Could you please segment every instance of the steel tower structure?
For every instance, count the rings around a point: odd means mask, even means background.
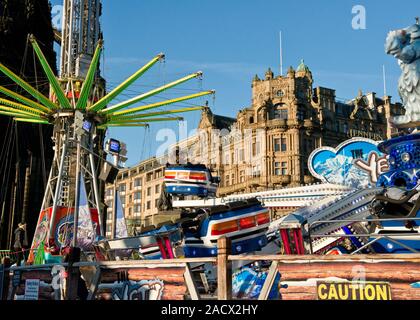
[[[100,0],[64,0],[60,78],[55,76],[35,38],[29,37],[33,49],[50,83],[50,96],[46,97],[0,62],[0,71],[11,79],[32,97],[31,99],[2,87],[0,91],[12,99],[0,99],[0,114],[12,116],[17,121],[54,125],[54,157],[32,246],[32,262],[36,250],[44,245],[49,253],[59,256],[59,249],[70,244],[66,242],[70,237],[72,246],[81,246],[78,241],[81,192],[86,191],[86,202],[92,220],[96,220],[98,224],[93,233],[103,235],[103,228],[100,224],[100,202],[98,188],[98,154],[103,148],[101,136],[108,127],[145,126],[152,122],[182,120],[179,116],[164,117],[168,115],[204,109],[204,105],[167,110],[161,109],[148,112],[154,109],[212,94],[214,91],[204,91],[168,100],[132,106],[151,97],[192,79],[202,77],[201,71],[194,73],[124,101],[108,106],[112,101],[154,65],[165,58],[163,54],[158,54],[145,65],[110,92],[105,94],[104,81],[100,76],[98,66],[103,47],[99,22],[101,7]]]

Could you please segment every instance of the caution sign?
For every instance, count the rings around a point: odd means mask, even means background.
[[[38,300],[39,296],[40,279],[26,279],[25,284],[25,289],[24,300]]]
[[[320,300],[391,300],[391,291],[390,284],[385,282],[329,282],[317,281],[317,299]]]

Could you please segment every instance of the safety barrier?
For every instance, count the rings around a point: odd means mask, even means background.
[[[232,275],[234,262],[246,264],[258,261],[267,261],[271,263],[258,299],[267,300],[280,273],[280,284],[274,289],[280,291],[282,300],[299,299],[305,300],[326,299],[336,300],[341,298],[374,300],[393,299],[403,299],[420,300],[420,254],[347,255],[337,256],[303,255],[231,255],[231,240],[222,237],[218,242],[218,255],[214,258],[200,258],[153,260],[74,262],[52,265],[25,266],[6,268],[5,281],[9,284],[2,299],[24,299],[26,279],[40,279],[38,299],[76,299],[81,296],[77,289],[81,273],[88,288],[86,300],[166,299],[172,300],[179,299],[209,299],[228,300],[232,299]],[[199,291],[200,280],[193,276],[193,268],[206,263],[217,265],[217,295],[209,296]],[[337,295],[335,286],[350,286],[354,290],[346,296]],[[54,287],[59,281],[61,275],[65,275],[60,287]],[[356,285],[361,285],[364,291],[354,289]]]

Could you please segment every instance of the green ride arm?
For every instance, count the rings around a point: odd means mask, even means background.
[[[47,112],[47,113],[51,111],[50,109],[44,106],[21,95],[6,88],[2,86],[0,86],[0,93],[4,93],[3,94],[12,98],[18,101],[23,104],[27,105],[33,108],[41,110]]]
[[[97,102],[91,106],[87,108],[90,111],[99,111],[106,107],[106,105],[110,102],[123,91],[127,88],[148,70],[155,64],[160,60],[164,58],[164,54],[159,54],[141,68],[134,74],[127,79],[113,90],[102,98]]]
[[[71,105],[59,83],[52,70],[48,62],[39,46],[34,37],[35,36],[30,36],[30,40],[36,54],[51,85],[61,106],[66,109],[72,109]]]
[[[143,113],[139,114],[134,114],[129,116],[117,117],[110,117],[110,121],[125,120],[129,119],[127,120],[135,119],[152,117],[162,115],[174,114],[202,110],[206,107],[203,106],[199,106],[195,107],[192,107],[170,110],[158,112]]]
[[[135,103],[139,102],[164,91],[186,82],[189,80],[202,76],[202,72],[197,72],[182,78],[160,87],[140,95],[128,100],[124,101],[120,103],[103,110],[104,114],[109,114],[115,112]]]
[[[30,94],[37,100],[42,103],[45,107],[47,107],[51,110],[59,109],[58,108],[58,106],[51,101],[45,96],[37,90],[30,85],[25,81],[14,73],[9,69],[7,67],[0,63],[0,71],[3,73]]]
[[[19,110],[26,111],[35,115],[41,115],[39,114],[46,115],[46,113],[37,109],[15,102],[5,99],[0,98],[0,104],[13,108]]]
[[[95,75],[99,61],[103,45],[101,40],[98,44],[93,57],[85,80],[82,86],[82,87],[79,99],[76,105],[76,109],[86,109],[87,105],[88,98],[92,88]]]
[[[133,114],[142,111],[144,111],[175,103],[193,99],[199,97],[207,95],[213,94],[216,92],[213,90],[209,91],[205,91],[190,95],[177,98],[163,101],[147,105],[137,107],[121,111],[118,111],[111,114],[111,117],[123,116]]]

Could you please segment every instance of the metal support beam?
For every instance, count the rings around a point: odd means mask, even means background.
[[[73,236],[73,247],[77,247],[77,240],[78,226],[79,214],[80,194],[81,172],[80,168],[81,166],[81,151],[80,142],[79,140],[77,144],[76,159],[76,176],[75,197],[75,204],[73,221],[74,221],[73,225],[74,229]]]
[[[97,182],[97,176],[95,166],[94,158],[92,153],[89,153],[89,159],[92,177],[92,180],[94,195],[95,200],[98,214],[98,218],[100,231],[100,235],[102,236],[104,235],[104,231],[102,225],[102,214],[101,210],[100,205],[99,191]]]
[[[59,169],[56,185],[53,202],[53,206],[51,216],[49,227],[47,240],[51,239],[52,238],[53,226],[57,212],[58,202],[60,198],[62,189],[63,175],[64,162],[67,154],[68,144],[67,136],[65,136],[63,146],[61,151],[62,153],[60,158]]]

